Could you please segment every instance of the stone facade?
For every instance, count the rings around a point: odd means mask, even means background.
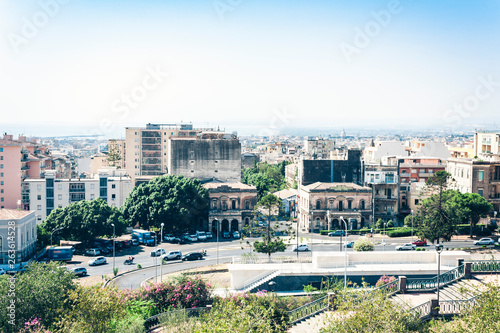
[[[381,219],[387,222],[387,221],[391,220],[398,224],[399,204],[399,196],[400,190],[397,166],[366,165],[365,168],[365,184],[373,189],[373,219],[372,223]]]
[[[318,182],[305,186],[301,186],[299,190],[299,224],[301,231],[318,233],[321,230],[331,230],[343,228],[343,222],[341,222],[341,216],[348,224],[348,230],[357,229],[368,226],[371,217],[372,207],[372,189],[369,187],[365,187],[352,183],[326,183]]]
[[[217,221],[219,221],[221,231],[239,231],[246,225],[250,224],[253,218],[254,213],[254,209],[257,203],[257,191],[256,187],[238,182],[234,183],[217,183],[213,182],[202,185],[209,190],[209,198],[210,202],[209,211],[209,230],[215,233],[217,232]]]

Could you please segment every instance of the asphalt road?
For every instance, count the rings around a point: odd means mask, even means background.
[[[159,258],[151,257],[150,253],[156,247],[138,246],[117,251],[115,255],[115,265],[120,273],[136,269],[138,264],[145,267],[157,265],[155,267],[138,270],[115,279],[115,284],[120,288],[138,288],[143,280],[160,275]],[[186,262],[175,260],[165,263],[162,268],[164,274],[205,266],[215,265],[217,261],[217,244],[215,240],[205,242],[180,245],[176,244],[164,243],[159,246],[167,251],[178,250],[185,254],[206,249],[208,254],[203,260]],[[247,240],[253,243],[257,238],[242,239],[219,240],[219,263],[230,263],[233,257],[239,257],[244,253],[249,253],[251,249],[246,245]],[[340,243],[340,237],[329,237],[316,234],[310,235],[299,238],[300,244],[307,244],[312,252],[344,251]],[[81,256],[74,256],[73,262],[67,262],[68,267],[86,266],[89,276],[102,275],[112,276],[113,260],[112,253],[104,255],[108,264],[97,266],[89,266],[88,261],[93,257]],[[406,243],[411,243],[411,237],[395,238],[383,238],[379,236],[374,238],[376,251],[394,251],[396,246]],[[443,243],[446,248],[481,247],[473,245],[473,240],[455,240]],[[291,240],[291,244],[286,250],[284,255],[295,255],[292,249],[296,244],[296,240]],[[134,256],[134,265],[124,265],[124,260],[130,255]],[[355,241],[359,236],[347,236],[348,241]],[[434,244],[423,247],[429,250],[434,250]],[[345,237],[342,237],[342,245],[347,241]],[[267,257],[262,254],[256,254],[263,257]],[[353,251],[351,247],[346,251]]]

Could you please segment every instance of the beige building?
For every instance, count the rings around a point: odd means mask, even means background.
[[[463,193],[476,193],[482,196],[494,206],[495,211],[499,212],[500,206],[500,162],[491,162],[473,159],[455,159],[453,158],[448,160],[446,171],[449,172],[454,180],[450,184],[450,188],[458,190]]]
[[[25,263],[35,255],[36,251],[37,230],[36,225],[35,212],[25,211],[10,209],[0,209],[0,268],[4,268],[6,271],[20,268],[21,263]],[[9,250],[13,250],[14,256],[9,256]],[[15,231],[14,236],[12,236],[12,231]]]
[[[368,226],[372,211],[372,189],[352,183],[330,183],[316,182],[299,188],[299,226],[301,231],[318,233],[321,230],[333,230],[341,228],[344,229],[344,225],[340,218],[343,217],[348,226],[349,230],[357,229]]]
[[[234,183],[217,183],[213,182],[202,185],[209,190],[209,198],[210,202],[209,215],[209,229],[215,234],[217,230],[217,223],[220,223],[220,229],[222,232],[229,231],[239,231],[245,226],[250,224],[252,220],[254,211],[257,201],[257,190],[255,186],[251,185],[247,185],[240,182]]]
[[[113,139],[108,140],[108,165],[113,167],[117,167],[119,169],[124,169],[125,167],[126,151],[125,146],[126,148],[125,140]]]

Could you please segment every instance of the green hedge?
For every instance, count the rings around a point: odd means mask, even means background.
[[[472,231],[473,235],[480,236],[490,236],[492,233],[490,228],[483,225],[476,225],[476,227],[474,227]],[[470,233],[470,224],[461,224],[457,225],[456,230],[457,234],[462,235],[469,235]]]
[[[402,227],[400,228],[393,228],[395,229],[388,232],[387,231],[387,236],[392,237],[400,237],[411,236],[412,232],[412,228],[408,227]]]
[[[364,228],[362,229],[352,230],[348,230],[348,234],[351,235],[356,235],[370,233],[371,231],[372,230],[368,228]],[[320,230],[320,235],[328,235],[328,233],[335,231],[337,230]],[[339,230],[341,229],[336,229]],[[344,228],[343,230],[345,230]]]

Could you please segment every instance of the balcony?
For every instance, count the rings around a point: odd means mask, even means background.
[[[23,165],[21,168],[21,170],[29,170],[30,168],[30,166],[28,165]]]
[[[142,149],[144,151],[161,151],[161,146],[159,145],[145,145],[147,146],[143,146]]]
[[[31,159],[28,158],[30,157],[26,155],[21,157],[21,162],[27,162]]]

